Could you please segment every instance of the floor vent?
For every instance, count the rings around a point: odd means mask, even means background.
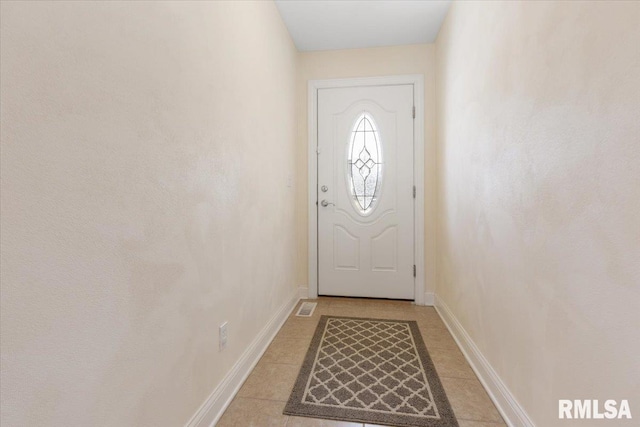
[[[317,303],[305,302],[303,303],[302,303],[298,310],[296,314],[296,316],[303,317],[311,317],[317,305]]]

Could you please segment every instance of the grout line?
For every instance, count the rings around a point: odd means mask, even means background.
[[[473,378],[461,377],[451,376],[437,375],[441,378],[455,379],[464,380],[468,380],[472,381],[473,380],[478,380],[478,379],[475,375]],[[436,369],[437,371],[437,368]]]
[[[268,399],[263,398],[249,397],[240,397],[238,398],[247,399],[264,401],[275,402],[285,403],[288,401],[286,400]]]
[[[263,362],[266,364],[280,365],[293,366],[302,366],[302,362],[298,363],[277,362]],[[252,372],[253,374],[253,371]]]
[[[494,424],[498,426],[506,426],[506,424],[502,421],[488,421],[484,419],[465,418],[456,416],[456,419],[459,420],[469,421],[486,423],[490,424]]]

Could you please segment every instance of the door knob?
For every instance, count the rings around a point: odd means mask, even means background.
[[[325,199],[321,201],[321,206],[326,207],[329,205],[334,205],[335,207],[335,204],[331,202],[329,202]]]

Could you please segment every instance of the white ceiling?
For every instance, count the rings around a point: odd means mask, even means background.
[[[450,0],[355,0],[274,0],[298,50],[305,51],[358,48],[434,42],[450,4]]]

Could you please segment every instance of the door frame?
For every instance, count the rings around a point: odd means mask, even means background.
[[[390,85],[414,85],[414,104],[416,111],[414,122],[414,175],[413,179],[416,190],[416,196],[414,206],[414,260],[416,267],[416,276],[414,280],[414,302],[418,305],[425,305],[425,278],[424,231],[425,227],[424,218],[424,196],[425,192],[424,169],[424,76],[420,74],[410,75],[340,79],[312,80],[308,82],[308,256],[308,296],[313,299],[318,297],[318,220],[317,203],[318,155],[317,151],[318,143],[317,123],[318,99],[318,89],[358,87]]]

